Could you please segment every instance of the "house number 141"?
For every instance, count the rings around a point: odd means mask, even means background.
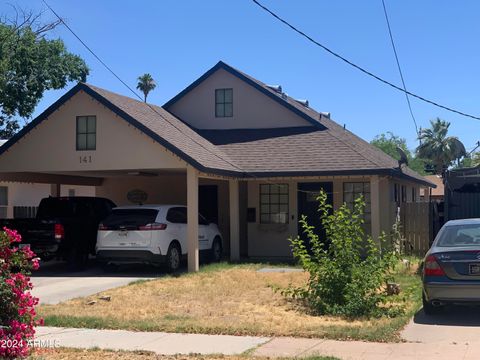
[[[80,156],[79,159],[80,161],[78,162],[83,163],[92,163],[92,157],[90,156]]]

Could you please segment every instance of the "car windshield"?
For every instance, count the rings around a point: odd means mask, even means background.
[[[444,247],[457,247],[472,246],[476,246],[480,245],[480,224],[466,224],[464,225],[456,225],[446,226],[442,232],[439,239],[438,238],[437,246]]]
[[[150,223],[154,223],[158,214],[158,210],[152,209],[114,209],[112,212],[103,222],[104,225],[110,228],[131,227],[135,227],[144,226]]]

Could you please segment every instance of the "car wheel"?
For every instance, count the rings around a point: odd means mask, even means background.
[[[431,302],[427,301],[424,294],[422,294],[422,298],[423,310],[426,315],[435,315],[439,313],[440,313],[443,308],[443,306],[434,306]]]
[[[181,254],[180,247],[175,243],[171,243],[169,247],[166,257],[166,262],[167,268],[169,272],[173,272],[177,271],[180,267],[181,261]]]
[[[221,240],[217,237],[216,237],[213,242],[211,252],[211,261],[215,262],[219,262],[222,258],[223,251],[222,246]]]

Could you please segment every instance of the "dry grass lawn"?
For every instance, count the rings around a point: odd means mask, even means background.
[[[397,319],[380,319],[351,321],[336,317],[310,315],[296,303],[288,300],[274,289],[304,284],[308,275],[302,272],[288,273],[257,273],[258,265],[241,265],[221,269],[136,283],[92,296],[76,299],[56,305],[43,305],[38,308],[39,315],[45,318],[46,325],[100,328],[120,328],[133,330],[246,335],[324,337],[344,339],[391,340],[394,332],[406,321]],[[102,301],[99,296],[111,296],[111,301]],[[95,304],[87,305],[95,299]],[[411,308],[419,305],[412,303]]]

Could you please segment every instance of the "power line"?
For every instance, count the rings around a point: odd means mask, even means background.
[[[385,17],[387,25],[392,47],[395,57],[397,66],[405,93],[405,96],[409,110],[411,116],[415,126],[415,130],[418,138],[419,132],[417,124],[416,119],[412,110],[412,108],[404,79],[403,73],[400,64],[394,40],[392,33],[388,15],[386,7],[385,0],[382,0],[382,3]]]
[[[306,39],[324,50],[342,61],[371,77],[397,90],[430,104],[443,109],[460,115],[478,120],[480,120],[480,117],[463,112],[441,104],[406,90],[390,82],[356,64],[317,41],[307,34],[285,20],[268,8],[256,0],[251,0],[251,1],[282,23]]]
[[[74,36],[102,65],[132,93],[141,101],[143,102],[142,97],[134,90],[113,71],[75,32],[74,32],[72,28],[68,26],[65,22],[45,0],[41,0],[49,9],[59,20]],[[146,105],[154,112],[162,118],[176,129],[181,133],[197,144],[209,153],[213,155],[219,159],[227,163],[234,168],[243,173],[253,178],[258,179],[255,175],[248,172],[226,159],[213,152],[195,139],[185,133],[162,114],[157,111],[154,107],[149,104],[145,102]],[[270,183],[273,185],[279,186],[281,185],[274,183]],[[296,189],[297,191],[302,192],[304,191]]]
[[[102,61],[90,47],[71,29],[68,25],[55,11],[45,0],[41,0],[48,8],[59,20],[77,39],[103,66],[115,77],[126,87],[137,97],[141,100],[143,100],[134,90],[115,73],[106,63]]]
[[[47,0],[42,0],[43,2],[61,22],[79,41],[110,73],[116,78],[131,92],[142,102],[144,102],[141,96],[134,90],[113,71],[92,49],[75,33],[53,9],[46,1]],[[191,140],[208,152],[243,173],[245,173],[245,171],[228,160],[223,158],[217,154],[213,152],[195,139],[185,133],[162,114],[156,110],[153,106],[145,102],[146,105],[154,112],[162,118],[181,133],[186,136]]]

